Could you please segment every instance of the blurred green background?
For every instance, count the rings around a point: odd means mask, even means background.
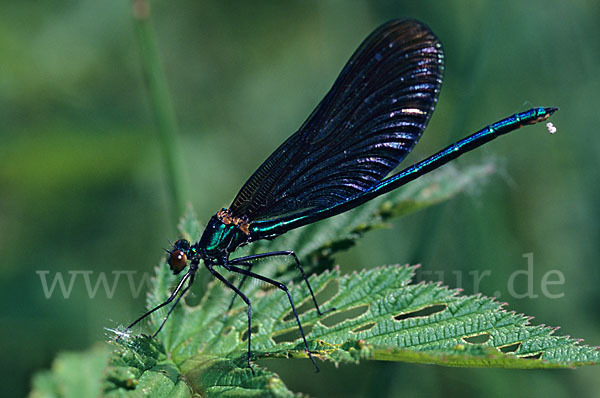
[[[499,296],[513,310],[536,316],[533,322],[563,327],[557,332],[584,339],[590,345],[600,345],[599,241],[600,195],[598,113],[600,82],[600,3],[595,0],[506,2],[482,1],[305,1],[232,2],[187,0],[178,2],[152,1],[153,23],[180,130],[189,199],[203,221],[229,202],[252,170],[304,120],[325,93],[352,52],[375,27],[392,18],[413,17],[426,22],[444,43],[447,70],[439,103],[427,132],[408,162],[415,161],[504,116],[539,105],[562,108],[552,119],[559,132],[551,137],[542,125],[524,129],[460,159],[462,165],[493,159],[500,171],[483,188],[397,222],[391,230],[372,231],[359,246],[338,259],[345,271],[391,263],[422,262],[426,280],[438,280],[471,293]],[[92,287],[102,271],[112,285],[113,271],[136,270],[135,284],[162,259],[161,248],[177,237],[154,120],[149,105],[129,2],[123,0],[30,2],[4,1],[0,9],[0,218],[1,222],[0,315],[0,396],[18,396],[28,393],[32,373],[48,367],[59,350],[80,350],[106,338],[104,328],[130,322],[144,307],[145,286],[135,299],[123,275],[110,298],[102,287],[91,299],[81,273],[75,278],[68,298],[64,298],[58,286],[47,300],[38,271],[47,271],[48,284],[61,271],[68,289],[72,271],[91,271]],[[316,376],[309,361],[278,360],[265,363],[281,374],[290,388],[317,396],[570,396],[597,396],[600,386],[597,368],[554,371],[478,370],[378,362],[342,366],[324,365]],[[526,253],[534,253],[533,297],[511,297],[507,282],[514,271],[527,268]],[[549,270],[562,271],[566,283],[549,287],[559,298],[544,296],[539,284]],[[476,288],[471,271],[491,271]],[[515,292],[524,293],[528,288],[526,277],[518,277]]]

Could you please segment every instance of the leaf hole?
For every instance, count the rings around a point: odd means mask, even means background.
[[[241,337],[242,341],[247,341],[248,337],[248,330],[246,329],[242,335]],[[259,327],[255,325],[256,326],[252,326],[251,329],[252,334],[257,334],[259,330]]]
[[[331,280],[314,296],[319,304],[321,311],[326,311],[329,306],[325,304],[329,301],[339,293],[339,286],[336,280]],[[316,310],[316,309],[309,293],[308,296],[301,305],[296,308],[298,315],[299,316],[303,314],[312,310]],[[284,323],[295,319],[293,312],[290,310],[283,318]]]
[[[522,344],[521,342],[517,342],[517,343],[512,344],[499,347],[497,348],[503,353],[513,353],[515,352],[520,348]]]
[[[490,340],[491,336],[489,333],[483,333],[481,334],[468,337],[464,337],[461,339],[467,343],[474,344],[484,344],[486,343]]]
[[[290,330],[285,331],[277,334],[273,334],[271,337],[273,341],[277,344],[286,343],[290,343],[295,341],[301,338],[300,330],[297,327]],[[306,335],[310,334],[312,330],[312,325],[303,325],[303,329]]]
[[[521,357],[521,358],[526,359],[538,360],[541,359],[543,352],[541,352],[539,353],[530,355],[522,356]]]
[[[358,333],[360,332],[367,331],[373,328],[376,324],[375,322],[370,322],[355,329],[350,332],[354,333]]]
[[[222,332],[222,335],[225,336],[229,335],[234,329],[233,326],[226,326]],[[247,331],[246,332],[247,334]]]
[[[400,314],[393,318],[398,321],[410,318],[423,317],[427,317],[443,311],[447,308],[447,304],[434,304],[436,305],[431,305],[423,308],[419,310],[406,313]]]
[[[369,305],[364,304],[357,307],[352,308],[345,310],[336,312],[330,315],[325,318],[320,320],[320,323],[327,327],[331,327],[341,323],[347,320],[358,318],[369,310]]]

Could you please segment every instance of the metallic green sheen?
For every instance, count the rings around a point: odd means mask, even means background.
[[[210,220],[206,228],[203,233],[198,245],[199,250],[210,257],[221,258],[234,251],[239,247],[249,242],[249,237],[236,226],[232,224],[224,224],[215,214]]]

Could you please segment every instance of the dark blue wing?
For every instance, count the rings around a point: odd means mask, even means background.
[[[361,45],[350,59],[325,97],[297,132],[284,142],[259,168],[243,186],[230,207],[232,215],[250,220],[266,220],[310,209],[321,209],[343,201],[372,187],[397,166],[414,147],[426,126],[436,103],[442,81],[443,53],[439,39],[423,24],[415,20],[390,21],[373,32]]]

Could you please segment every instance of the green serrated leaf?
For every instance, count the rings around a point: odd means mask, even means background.
[[[289,287],[314,357],[335,362],[357,362],[361,360],[382,360],[437,364],[449,366],[527,368],[569,367],[599,363],[600,355],[598,349],[580,344],[578,340],[553,335],[553,328],[529,325],[529,318],[504,309],[502,304],[483,296],[459,296],[458,291],[432,283],[411,284],[416,267],[387,266],[342,276],[338,268],[311,276],[310,281],[323,309],[335,307],[337,311],[318,317],[304,281],[289,283]],[[247,332],[247,308],[241,300],[227,312],[233,293],[217,281],[211,281],[202,292],[200,303],[185,302],[176,307],[157,340],[135,338],[122,342],[107,372],[105,393],[135,395],[141,391],[155,394],[199,394],[205,396],[289,397],[293,395],[276,374],[255,366],[255,374],[246,366]],[[353,211],[288,233],[273,241],[256,242],[239,255],[293,248],[299,256],[305,269],[320,270],[331,266],[335,254],[352,246],[365,232],[384,226],[389,219],[415,211],[449,198],[485,179],[494,169],[490,166],[477,166],[460,173],[450,166],[412,183],[409,189],[398,190],[368,203]],[[243,289],[252,300],[253,316],[252,347],[253,360],[261,358],[307,358],[286,294],[279,290],[248,284]],[[177,280],[164,265],[157,268],[147,306],[152,307],[164,301]],[[262,261],[256,268],[260,273],[286,281],[297,279],[298,271],[280,259]],[[181,224],[185,238],[197,239],[202,228],[190,211]],[[156,330],[166,312],[159,311],[148,318],[152,330]]]
[[[409,284],[416,267],[392,266],[341,276],[339,269],[311,277],[310,282],[316,292],[330,291],[321,304],[324,308],[335,307],[336,311],[330,315],[319,317],[313,307],[306,287],[299,283],[290,289],[299,309],[306,308],[300,317],[313,353],[317,357],[337,362],[364,359],[395,360],[453,366],[527,368],[570,367],[599,362],[600,352],[595,348],[579,345],[577,340],[553,335],[554,328],[530,325],[528,317],[504,310],[502,304],[483,296],[460,296],[457,291],[432,283]],[[172,345],[167,348],[175,362],[184,361],[193,352],[211,356],[243,359],[246,345],[245,334],[246,319],[244,311],[233,311],[224,317],[217,303],[214,316],[207,318],[205,306],[184,309],[185,315],[175,338],[169,340]],[[306,357],[295,320],[291,315],[289,304],[282,292],[273,290],[253,300],[255,330],[252,340],[254,358],[283,357]],[[209,293],[216,302],[226,304],[228,295],[217,294],[224,290],[216,283],[211,285]],[[200,319],[205,319],[211,325],[198,329]],[[502,353],[502,347],[515,346],[510,353]],[[205,336],[200,340],[193,336]]]
[[[97,344],[88,350],[83,352],[64,352],[58,355],[53,362],[51,370],[38,373],[33,377],[33,388],[30,394],[31,398],[52,397],[98,397],[101,391],[101,385],[103,377],[102,371],[106,366],[110,351],[109,347],[105,344]]]
[[[168,358],[164,351],[163,347],[158,341],[147,336],[141,336],[130,338],[123,337],[114,343],[117,347],[110,357],[109,364],[106,370],[105,381],[103,388],[103,396],[112,397],[129,396],[160,397],[192,397],[191,389],[186,382],[182,380],[179,369]]]
[[[109,397],[129,396],[160,397],[190,397],[194,394],[199,394],[204,397],[263,397],[284,398],[298,396],[289,391],[278,375],[256,366],[253,367],[254,373],[248,367],[245,359],[229,359],[217,356],[201,355],[191,356],[177,365],[162,351],[163,347],[158,341],[147,336],[128,337],[124,336],[116,343],[117,348],[112,355],[106,372],[103,395]]]
[[[185,361],[181,366],[182,372],[195,390],[205,397],[268,397],[277,398],[298,397],[289,391],[278,375],[258,367],[253,367],[254,373],[247,367],[245,360],[233,360],[216,357],[195,356]]]

